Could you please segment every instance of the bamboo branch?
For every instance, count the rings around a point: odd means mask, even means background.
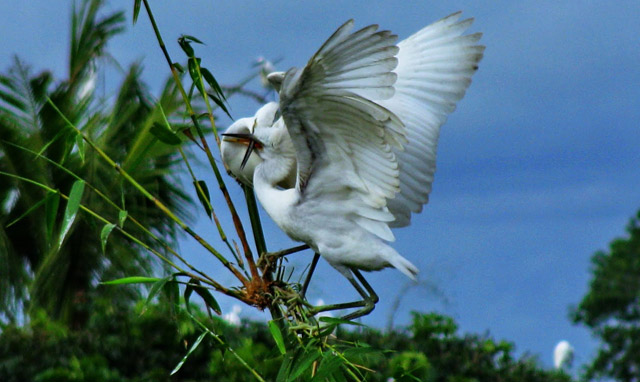
[[[248,282],[247,279],[223,256],[216,250],[205,240],[197,234],[170,210],[170,209],[154,196],[152,195],[141,185],[122,168],[116,163],[88,137],[67,119],[65,115],[60,111],[50,98],[46,98],[48,102],[67,124],[89,144],[106,162],[139,191],[158,208],[212,254],[246,286]]]
[[[107,224],[114,224],[115,228],[130,240],[139,245],[156,256],[169,265],[187,276],[194,278],[212,286],[218,291],[229,296],[245,301],[243,294],[231,289],[225,287],[196,269],[187,263],[185,265],[198,274],[191,273],[173,262],[161,253],[148,245],[125,230],[84,205],[80,204],[80,209],[84,211],[101,222]],[[37,186],[49,192],[53,192],[59,194],[64,200],[69,200],[69,196],[44,184],[28,178],[22,177],[18,175],[0,171],[0,175],[8,176]],[[178,255],[175,251],[171,249],[172,254]]]
[[[221,191],[229,208],[237,232],[248,262],[254,278],[259,278],[258,270],[253,270],[255,263],[248,244],[245,231],[232,201],[220,172],[216,164],[212,154],[190,102],[188,96],[183,87],[177,71],[170,57],[162,38],[154,17],[147,0],[143,0],[144,5],[160,47],[172,73],[172,75],[185,102],[186,107],[195,128],[197,132]],[[216,140],[219,146],[219,139],[215,124],[211,116],[212,123],[212,127]],[[244,277],[240,278],[241,281]]]

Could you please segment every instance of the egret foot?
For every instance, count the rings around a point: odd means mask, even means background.
[[[379,300],[378,296],[370,285],[357,269],[351,268],[351,271],[362,285],[358,284],[355,278],[349,276],[348,279],[363,299],[359,301],[320,306],[313,309],[311,311],[313,315],[321,312],[355,308],[362,308],[340,318],[344,320],[352,320],[367,315],[374,310],[376,304]]]

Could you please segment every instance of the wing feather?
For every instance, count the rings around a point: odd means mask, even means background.
[[[411,214],[419,212],[428,201],[435,172],[437,145],[440,129],[449,114],[455,110],[456,103],[463,97],[484,51],[484,47],[476,44],[482,35],[478,33],[465,35],[464,32],[472,25],[473,19],[459,21],[460,13],[458,12],[430,25],[398,44],[399,52],[397,56],[399,64],[395,71],[397,78],[394,97],[380,101],[381,105],[401,117],[406,129],[407,142],[403,150],[393,149],[400,166],[399,182],[400,193],[388,201],[388,208],[396,219],[390,226],[401,227],[410,224]]]
[[[302,70],[291,69],[285,74],[280,93],[280,109],[297,154],[298,181],[296,186],[301,194],[301,202],[310,201],[319,205],[326,201],[361,227],[385,240],[395,239],[387,224],[395,218],[386,208],[387,200],[399,192],[399,168],[394,150],[400,150],[406,141],[404,125],[396,115],[372,99],[379,100],[392,98],[397,75],[391,71],[397,67],[395,36],[387,31],[378,31],[375,24],[352,33],[353,22],[349,21],[339,28],[323,45]]]

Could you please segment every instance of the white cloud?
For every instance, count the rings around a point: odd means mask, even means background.
[[[241,321],[241,319],[239,315],[241,313],[242,309],[239,305],[233,304],[231,312],[227,313],[222,318],[230,324],[236,326],[240,325]]]

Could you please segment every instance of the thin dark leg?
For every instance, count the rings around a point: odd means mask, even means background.
[[[352,268],[351,271],[358,281],[352,277],[347,278],[363,299],[363,300],[346,303],[328,305],[317,307],[313,309],[313,314],[326,311],[356,308],[360,307],[361,308],[341,318],[345,320],[352,320],[368,314],[375,308],[375,304],[379,301],[379,298],[373,289],[370,285],[358,270]],[[357,283],[359,280],[362,286]]]
[[[304,299],[305,298],[308,287],[311,280],[311,278],[319,260],[320,256],[318,253],[314,253],[314,256],[312,262],[310,266],[301,291],[301,295]]]
[[[375,304],[379,301],[379,297],[370,285],[358,270],[352,268],[351,270],[352,272],[358,279],[362,285],[367,291],[369,295],[369,297],[372,301],[374,305]]]

